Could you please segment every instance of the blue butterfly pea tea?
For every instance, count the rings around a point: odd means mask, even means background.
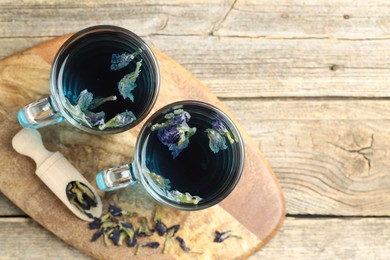
[[[107,133],[117,133],[122,132],[138,124],[150,111],[156,101],[159,89],[160,78],[157,62],[151,50],[143,40],[133,33],[120,27],[104,25],[87,28],[75,34],[61,47],[54,60],[51,72],[51,96],[33,103],[20,110],[18,118],[22,126],[28,128],[38,128],[59,122],[65,119],[78,128],[87,132],[98,134]]]
[[[240,178],[244,163],[244,146],[237,128],[228,116],[216,107],[197,101],[181,101],[167,106],[154,113],[148,120],[142,129],[137,140],[134,162],[126,166],[121,166],[100,172],[97,176],[98,187],[103,190],[112,190],[141,182],[149,193],[157,200],[172,207],[185,210],[195,210],[210,207],[225,198],[234,188]]]

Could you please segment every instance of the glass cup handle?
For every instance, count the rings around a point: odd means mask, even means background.
[[[18,119],[21,126],[25,128],[41,128],[50,125],[58,123],[64,120],[64,117],[54,108],[50,97],[46,97],[38,100],[30,104],[19,110],[18,115]]]
[[[110,191],[118,189],[123,188],[130,185],[131,186],[138,184],[138,180],[134,174],[133,165],[131,164],[122,165],[107,170],[101,171],[97,174],[96,179],[97,187],[101,190],[106,191]]]

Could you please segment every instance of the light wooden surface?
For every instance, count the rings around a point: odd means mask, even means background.
[[[0,177],[0,191],[35,221],[69,244],[91,256],[101,259],[125,259],[134,257],[135,248],[121,247],[106,247],[103,242],[91,243],[90,238],[92,234],[85,222],[74,216],[58,199],[70,206],[65,193],[65,187],[70,181],[78,180],[86,185],[87,180],[94,186],[96,173],[100,170],[131,161],[134,156],[134,145],[141,128],[147,119],[128,131],[115,135],[93,135],[76,130],[71,124],[58,124],[33,132],[22,129],[16,118],[21,103],[29,103],[49,94],[49,83],[50,65],[57,51],[69,35],[50,40],[0,61],[0,121],[2,125],[0,129],[0,159],[0,167],[3,171]],[[256,252],[274,236],[281,226],[285,217],[285,203],[280,186],[271,168],[244,129],[237,125],[240,129],[245,151],[245,163],[240,181],[228,197],[212,208],[193,212],[175,210],[168,207],[161,207],[164,221],[167,225],[180,224],[181,228],[177,234],[185,238],[188,244],[202,251],[202,255],[195,255],[199,259],[246,258]],[[183,100],[193,99],[209,103],[231,114],[217,98],[197,79],[191,73],[154,47],[153,51],[159,64],[161,79],[161,85],[158,97],[151,114],[169,103]],[[103,205],[105,209],[112,203],[132,212],[136,212],[140,215],[152,217],[156,203],[142,186],[138,186],[120,190],[109,195],[101,193]],[[164,255],[160,250],[143,250],[138,259],[152,258],[167,259],[193,259],[194,255],[185,252],[178,245]],[[233,242],[220,244],[212,242],[215,230],[233,230],[244,237]],[[96,215],[103,210],[98,198],[98,206],[89,213]],[[135,226],[138,220],[131,219]],[[53,154],[49,151],[61,151]],[[141,238],[138,243],[143,243]]]
[[[194,1],[190,3],[183,1],[60,1],[2,1],[0,5],[0,57],[5,57],[44,41],[95,24],[113,24],[125,27],[135,32],[189,70],[215,94],[229,108],[258,145],[278,177],[285,195],[287,206],[287,219],[276,237],[258,253],[254,254],[253,259],[386,259],[390,254],[390,170],[390,140],[390,54],[389,50],[390,30],[390,3],[386,1],[228,1]],[[38,226],[4,198],[0,196],[0,238],[1,258],[19,258],[54,259],[59,255],[64,258],[88,258]]]

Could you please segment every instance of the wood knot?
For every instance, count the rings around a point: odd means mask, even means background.
[[[333,71],[335,71],[339,69],[340,67],[338,65],[334,64],[330,66],[330,70]]]
[[[342,18],[346,19],[346,20],[351,18],[350,15],[346,14],[342,16],[344,17]]]

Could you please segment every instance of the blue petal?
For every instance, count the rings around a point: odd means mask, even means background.
[[[107,123],[99,125],[99,129],[102,130],[106,129],[107,128],[117,127],[121,127],[129,124],[136,120],[136,118],[132,111],[128,111],[126,110],[126,111],[119,114],[118,114],[107,122]]]
[[[113,70],[118,70],[127,66],[136,56],[142,52],[142,49],[138,49],[138,50],[131,54],[129,53],[116,54],[112,54],[111,59],[111,65],[110,69]]]
[[[165,145],[173,144],[173,143],[177,142],[178,139],[180,135],[180,133],[176,127],[175,126],[171,126],[165,128],[159,129],[157,135],[159,140]]]
[[[223,150],[227,149],[226,142],[225,138],[219,133],[216,130],[212,129],[206,129],[207,135],[208,133],[209,142],[209,146],[211,150],[215,153],[217,153],[221,150]]]
[[[92,93],[87,91],[87,89],[86,89],[81,92],[77,100],[77,104],[82,112],[86,111],[91,103],[93,99],[93,95]]]
[[[137,63],[134,72],[127,74],[118,82],[118,89],[120,93],[124,99],[129,98],[133,103],[134,101],[134,96],[132,92],[137,86],[136,81],[140,73],[140,69],[142,65],[142,61],[138,62]]]

